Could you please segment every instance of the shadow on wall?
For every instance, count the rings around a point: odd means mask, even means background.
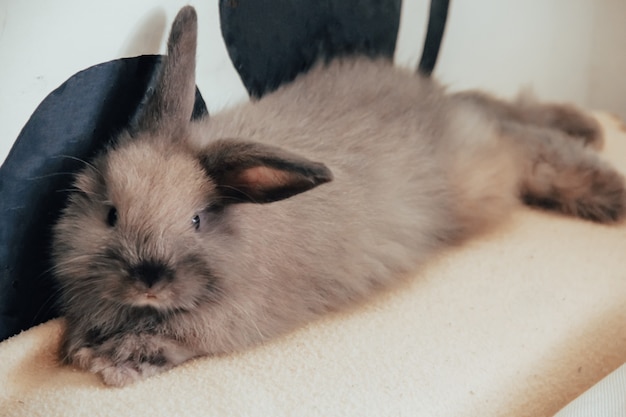
[[[614,113],[626,121],[626,54],[622,51],[626,51],[626,26],[623,21],[626,16],[626,0],[601,0],[594,3],[594,28],[590,66],[589,105],[595,109],[606,109]]]
[[[127,39],[120,50],[119,56],[128,57],[150,54],[158,54],[162,52],[163,48],[165,35],[167,30],[167,16],[164,9],[159,8],[153,10],[138,22],[134,31]]]

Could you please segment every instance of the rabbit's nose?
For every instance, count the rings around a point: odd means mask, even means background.
[[[171,281],[172,276],[172,272],[166,265],[161,262],[149,260],[140,263],[133,267],[130,272],[133,278],[146,284],[148,288],[150,288],[160,281],[166,280]]]

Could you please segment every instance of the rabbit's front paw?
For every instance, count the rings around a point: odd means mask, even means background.
[[[91,348],[81,348],[76,353],[72,359],[72,363],[83,369],[93,373],[98,374],[106,385],[121,387],[136,382],[142,378],[140,370],[130,362],[117,363],[110,357],[98,354]]]
[[[80,368],[99,375],[106,385],[121,387],[127,385],[169,369],[176,365],[166,357],[167,344],[155,338],[149,338],[138,336],[130,336],[121,340],[117,339],[107,340],[97,346],[82,347],[69,355],[69,361]]]

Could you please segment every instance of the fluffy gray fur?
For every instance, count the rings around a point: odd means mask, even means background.
[[[67,326],[62,353],[64,361],[101,375],[106,384],[121,386],[172,367],[196,356],[222,354],[244,349],[291,330],[324,314],[358,302],[414,271],[436,253],[502,221],[520,201],[605,223],[620,220],[626,211],[626,194],[622,177],[593,152],[602,142],[602,133],[595,120],[570,106],[540,104],[526,97],[510,103],[476,92],[449,95],[434,81],[394,67],[391,62],[355,57],[318,65],[309,72],[258,101],[247,103],[197,122],[189,122],[193,106],[197,16],[192,7],[184,7],[175,18],[158,86],[132,134],[127,132],[79,173],[66,210],[54,230],[54,256]]]

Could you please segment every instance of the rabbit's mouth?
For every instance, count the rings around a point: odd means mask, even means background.
[[[173,307],[171,299],[172,297],[171,291],[166,288],[133,288],[130,292],[130,304],[136,307],[152,307],[156,309],[167,309]]]
[[[143,308],[150,307],[159,310],[167,310],[175,307],[174,305],[175,293],[170,282],[165,281],[161,281],[148,285],[144,282],[133,278],[132,282],[127,282],[119,289],[123,291],[123,298],[126,304],[135,307]]]
[[[138,298],[139,303],[150,305],[154,303],[159,303],[159,297],[156,293],[151,291],[147,291]]]

